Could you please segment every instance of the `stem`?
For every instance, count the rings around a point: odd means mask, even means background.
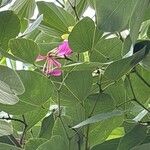
[[[12,143],[18,147],[22,148],[21,147],[21,146],[19,142],[17,140],[13,135],[9,135],[7,136]]]
[[[135,70],[135,74],[148,86],[150,89],[150,84],[146,82],[146,80],[139,74],[137,70]]]
[[[5,120],[9,120],[19,122],[25,125],[25,122],[19,119],[13,118],[12,119],[9,115],[7,118],[5,117],[0,118],[2,121],[2,119]]]
[[[63,3],[62,3],[58,0],[55,1],[60,4],[64,9],[65,7]]]
[[[130,75],[127,75],[127,77],[129,81],[130,86],[134,99],[133,100],[143,108],[149,112],[150,114],[150,110],[143,105],[143,104],[138,101],[134,92],[134,90],[131,82]]]
[[[76,0],[74,0],[74,7],[72,4],[70,1],[71,0],[68,0],[69,3],[75,14],[77,20],[79,21],[80,19],[77,12],[76,7]]]
[[[85,146],[85,150],[89,150],[89,142],[88,144],[89,140],[89,132],[90,126],[88,124],[86,132],[86,139]]]
[[[22,135],[20,139],[20,144],[23,145],[24,140],[26,133],[28,125],[26,124],[25,117],[26,116],[22,115],[24,124],[25,125],[23,131]]]

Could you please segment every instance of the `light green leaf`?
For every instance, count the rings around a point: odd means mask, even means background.
[[[3,11],[1,12],[0,13],[0,23],[1,21],[0,26],[0,47],[1,47],[6,51],[8,47],[8,43],[11,38],[14,38],[19,34],[20,30],[20,22],[18,17],[11,11]]]
[[[25,145],[25,150],[35,150],[41,145],[47,141],[46,139],[40,138],[33,138],[35,139],[30,139]]]
[[[20,95],[24,93],[25,89],[23,84],[20,78],[15,71],[5,66],[0,65],[0,80],[4,82],[9,86],[11,91],[17,95]]]
[[[133,9],[135,5],[136,0],[94,0],[95,4],[97,20],[98,28],[101,29],[106,32],[112,32],[121,31],[127,27],[129,19],[130,19]]]
[[[101,144],[95,146],[90,150],[116,150],[120,140],[120,138],[117,139],[109,140]]]
[[[122,112],[118,110],[113,110],[115,111],[103,113],[93,116],[86,120],[73,127],[74,128],[79,128],[86,125],[95,123],[109,119],[111,119],[113,117],[118,116],[118,117],[123,115],[123,113]]]
[[[71,48],[72,48],[74,52],[79,52],[92,51],[93,47],[98,41],[101,38],[102,34],[95,26],[94,21],[91,19],[87,17],[85,17],[85,18],[81,20],[81,21],[77,23],[75,27],[73,29],[69,36],[69,44]]]
[[[20,38],[19,39],[15,39],[11,40],[10,39],[9,46],[13,55],[21,59],[22,60],[32,64],[35,62],[37,55],[38,57],[39,52],[39,48],[37,44],[31,40]]]
[[[13,133],[13,129],[11,123],[9,123],[5,121],[0,120],[0,136],[9,135],[11,135]]]
[[[50,148],[53,150],[69,150],[66,145],[64,139],[60,136],[54,136],[47,142],[46,142],[37,148],[37,150],[46,150]]]
[[[137,0],[135,4],[135,7],[133,13],[131,17],[130,24],[130,30],[132,42],[135,43],[138,37],[139,33],[139,31],[141,24],[144,20],[144,15],[146,11],[147,7],[148,9],[149,0],[144,0],[140,1],[142,0]]]
[[[43,15],[40,15],[30,26],[26,29],[22,35],[23,36],[24,36],[32,32],[39,27],[39,26],[43,19]]]
[[[0,0],[0,8],[5,6],[10,3],[11,3],[12,0]]]
[[[104,75],[109,79],[115,81],[113,80],[118,80],[120,78],[124,75],[126,74],[141,61],[145,56],[145,48],[143,49],[131,56],[127,58],[124,58],[120,60],[116,61],[112,63],[107,67],[105,72]]]
[[[44,21],[48,27],[56,30],[56,32],[62,33],[62,36],[64,33],[68,33],[68,28],[69,26],[73,26],[75,23],[74,17],[62,8],[57,6],[53,3],[44,2],[40,1],[42,2],[37,2],[37,4],[40,14],[43,14],[44,18]]]
[[[19,100],[19,99],[13,92],[10,88],[9,85],[8,86],[5,82],[1,81],[0,82],[0,103],[5,104],[13,105],[17,103]]]
[[[147,127],[142,125],[137,125],[123,137],[121,139],[117,150],[129,150],[133,147],[137,145],[143,141],[146,137]]]

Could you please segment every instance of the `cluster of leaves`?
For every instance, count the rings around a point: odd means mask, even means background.
[[[7,113],[0,118],[0,150],[7,150],[49,150],[47,149],[57,150],[148,150],[150,146],[150,132],[149,128],[150,122],[150,103],[150,39],[150,0],[71,0],[61,1],[57,0],[55,4],[42,1],[36,2],[33,0],[17,0],[9,10],[0,12],[0,111]],[[62,42],[64,37],[67,38],[73,53],[70,59],[61,60],[63,73],[60,77],[45,76],[40,69],[43,64],[37,64],[35,61],[39,54],[45,54],[57,46]],[[89,6],[95,10],[96,14],[93,18],[83,17],[83,14]],[[36,5],[39,11],[37,19],[31,19],[35,10]],[[0,8],[11,2],[10,0],[0,0]],[[17,70],[17,63],[19,60],[23,65],[22,70]],[[12,66],[8,69],[8,62]],[[129,31],[128,37],[124,34]]]

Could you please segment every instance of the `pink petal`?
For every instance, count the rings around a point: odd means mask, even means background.
[[[57,52],[57,55],[61,57],[70,56],[72,52],[71,47],[70,49],[68,41],[64,41],[63,43],[59,45]]]
[[[59,68],[61,67],[61,63],[60,63],[55,59],[51,59],[52,64],[56,67]]]
[[[36,59],[36,62],[42,61],[47,59],[47,56],[38,55]]]
[[[56,69],[54,70],[50,72],[49,71],[49,75],[56,76],[60,76],[62,73],[62,71],[58,69]]]

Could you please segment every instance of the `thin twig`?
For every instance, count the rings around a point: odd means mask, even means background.
[[[72,3],[69,1],[71,0],[68,0],[69,3],[75,14],[77,20],[79,21],[80,19],[77,12],[76,5],[76,0],[75,0],[74,5],[73,7]]]
[[[133,97],[134,102],[135,102],[140,105],[140,106],[146,110],[150,113],[150,110],[143,105],[143,104],[138,101],[134,92],[134,90],[131,82],[130,75],[127,75],[127,76],[131,90],[132,93],[134,98]]]
[[[58,0],[55,1],[60,4],[64,9],[65,7],[63,3],[62,3]]]
[[[135,72],[135,74],[148,86],[150,89],[150,84],[147,82],[146,81],[139,73],[136,69]]]
[[[26,122],[25,117],[26,116],[22,115],[24,124],[24,127],[22,135],[20,139],[20,144],[23,145],[24,139],[26,134],[27,128],[28,126]]]

